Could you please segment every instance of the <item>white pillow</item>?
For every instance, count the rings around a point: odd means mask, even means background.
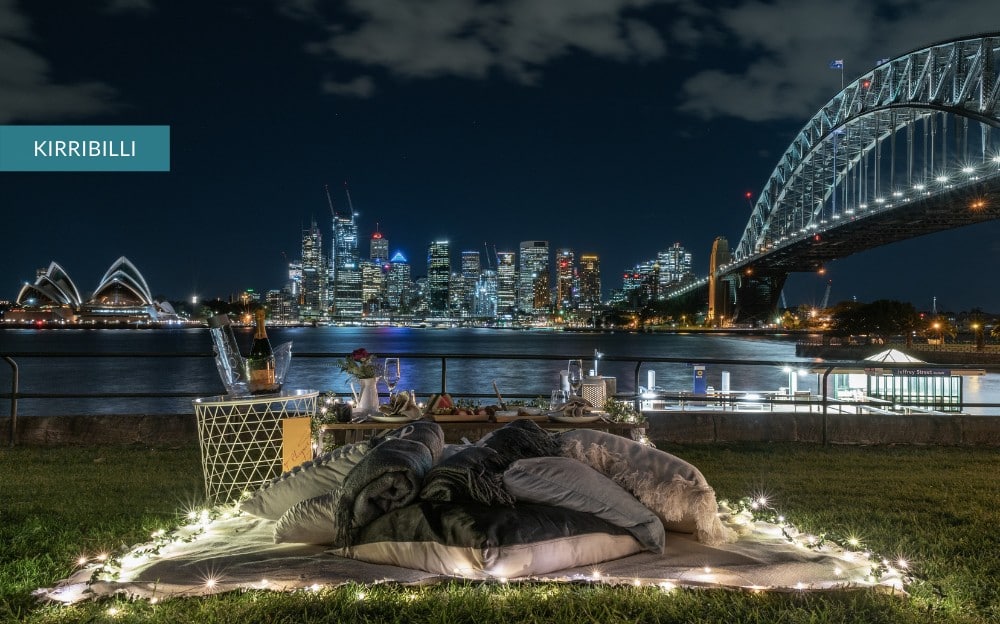
[[[311,461],[307,461],[267,483],[255,492],[252,497],[241,503],[241,509],[252,515],[276,521],[287,511],[299,502],[305,501],[340,488],[348,473],[367,453],[370,447],[367,441],[339,447]]]
[[[592,515],[560,507],[522,503],[515,507],[431,502],[422,502],[394,510],[377,519],[362,530],[357,543],[330,552],[372,563],[392,565],[463,578],[512,578],[529,576],[616,559],[643,551],[642,545],[628,532]]]

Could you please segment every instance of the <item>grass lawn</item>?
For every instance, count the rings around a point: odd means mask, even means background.
[[[937,623],[1000,622],[1000,450],[923,447],[823,447],[788,444],[677,446],[657,445],[699,466],[721,499],[763,494],[798,528],[835,537],[858,535],[874,553],[911,560],[914,576],[907,598],[866,590],[807,594],[785,593],[752,594],[736,591],[609,587],[563,584],[508,584],[453,583],[414,588],[347,586],[330,590],[286,594],[251,592],[159,603],[110,599],[68,607],[39,604],[30,593],[70,574],[80,553],[107,551],[145,541],[153,530],[171,526],[180,512],[201,497],[203,487],[197,448],[1,448],[0,462],[0,621],[49,622],[398,622],[417,623],[564,622],[568,624],[638,622],[830,623],[834,622]]]

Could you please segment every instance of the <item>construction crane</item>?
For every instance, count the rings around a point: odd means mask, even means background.
[[[348,205],[352,217],[352,219],[355,213],[348,186],[346,179],[344,183],[345,192],[347,197]]]
[[[334,218],[336,217],[336,213],[334,208],[330,194],[328,185],[324,185],[324,187],[328,201],[328,203],[331,213],[331,217]]]
[[[830,294],[832,285],[832,280],[828,280],[825,292],[820,309],[824,310],[828,307],[829,299]]]

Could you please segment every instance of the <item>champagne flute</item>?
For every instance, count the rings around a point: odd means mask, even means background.
[[[578,360],[570,360],[568,366],[568,380],[570,387],[572,396],[580,396],[583,384],[582,361],[577,359]]]
[[[384,362],[384,372],[383,379],[388,389],[390,401],[392,399],[396,387],[400,380],[401,374],[399,358],[386,358]]]

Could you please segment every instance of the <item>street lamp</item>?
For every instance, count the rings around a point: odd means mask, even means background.
[[[941,324],[938,322],[934,322],[932,326],[938,336],[937,340],[937,344],[940,345],[943,343],[943,333],[941,330]]]

